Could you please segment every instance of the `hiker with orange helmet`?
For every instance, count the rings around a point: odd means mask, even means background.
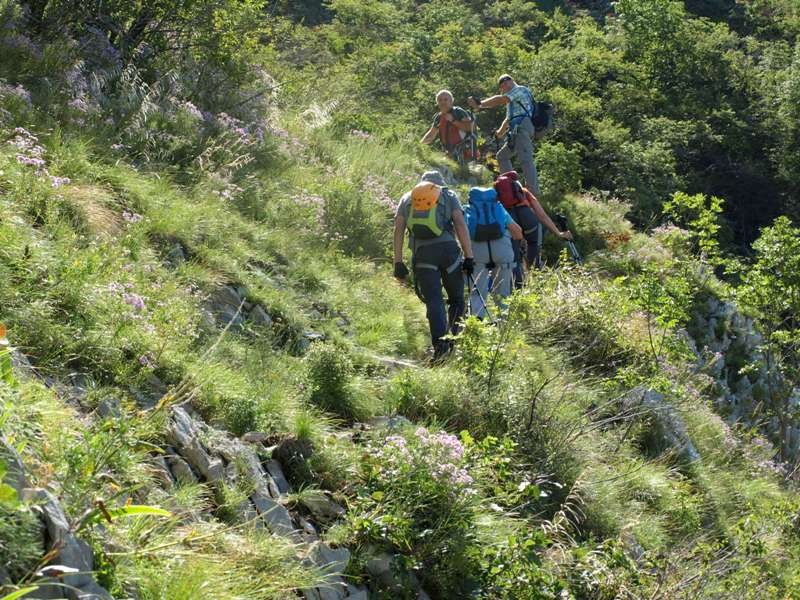
[[[474,269],[474,260],[468,231],[458,196],[447,188],[442,175],[437,171],[431,171],[424,174],[418,184],[402,197],[396,212],[394,224],[394,276],[402,281],[408,277],[409,271],[403,260],[403,246],[407,230],[416,292],[425,304],[435,358],[441,358],[451,350],[451,343],[443,337],[458,332],[459,322],[465,311],[463,270],[470,277]],[[443,286],[447,297],[447,308],[442,290]]]

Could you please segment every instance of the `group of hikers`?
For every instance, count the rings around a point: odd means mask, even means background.
[[[505,143],[496,154],[501,172],[491,187],[472,187],[469,192],[469,203],[463,208],[457,193],[449,189],[440,171],[430,171],[423,174],[419,183],[402,197],[396,211],[394,225],[394,277],[404,281],[411,274],[403,259],[404,242],[407,232],[415,290],[426,307],[435,360],[447,355],[452,347],[451,335],[457,334],[466,309],[464,294],[465,281],[469,286],[469,306],[471,314],[484,319],[489,311],[487,300],[491,293],[500,307],[515,288],[522,287],[525,268],[540,268],[543,226],[562,240],[572,241],[572,234],[567,230],[561,231],[543,209],[537,198],[539,192],[538,179],[533,157],[534,122],[537,105],[530,90],[516,83],[511,76],[504,74],[498,80],[500,94],[482,100],[472,97],[467,100],[474,111],[506,105],[506,117],[495,135],[505,138]],[[475,153],[474,118],[469,112],[455,105],[452,93],[443,89],[436,96],[438,111],[431,127],[422,139],[422,143],[430,143],[438,137],[448,152],[455,146]],[[512,167],[511,159],[515,154],[521,163],[525,187]]]

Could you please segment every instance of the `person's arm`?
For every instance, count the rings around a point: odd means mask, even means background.
[[[509,122],[507,116],[498,128],[495,133],[495,137],[499,139],[506,135],[509,127]]]
[[[454,224],[455,232],[465,258],[473,259],[473,253],[468,229],[464,217],[463,213],[459,208],[452,211],[452,219]]]
[[[508,104],[511,100],[505,95],[497,95],[484,99],[479,102],[473,97],[471,95],[468,99],[470,106],[476,110],[491,108]]]
[[[507,222],[507,228],[511,234],[511,238],[515,240],[523,240],[523,231],[521,227],[512,219]]]
[[[537,198],[532,193],[528,192],[526,195],[532,209],[541,223],[543,223],[548,230],[558,237],[565,240],[571,240],[574,238],[569,230],[562,232],[558,228],[544,210]]]
[[[394,263],[403,262],[403,248],[406,224],[406,218],[399,214],[395,216],[394,227],[394,239],[393,243],[394,257]]]
[[[438,127],[432,126],[426,133],[420,141],[423,144],[429,144],[433,142],[436,138],[438,134]]]

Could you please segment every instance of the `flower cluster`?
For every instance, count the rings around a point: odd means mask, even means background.
[[[25,89],[22,85],[18,84],[14,86],[0,82],[0,97],[5,96],[13,96],[22,100],[28,107],[32,107],[32,100],[30,92]]]
[[[384,182],[378,177],[374,175],[368,175],[363,182],[363,188],[368,195],[372,197],[381,205],[393,212],[397,209],[397,203],[390,194]]]
[[[133,283],[124,283],[112,282],[106,287],[106,291],[119,298],[122,302],[131,307],[132,311],[126,317],[140,324],[140,329],[144,332],[150,334],[155,333],[156,329],[147,319],[146,312],[147,307],[144,297],[133,291],[134,287]],[[124,272],[130,269],[123,268]]]
[[[325,216],[325,199],[322,197],[302,190],[300,193],[294,195],[291,199],[298,205],[310,208],[314,210],[317,222],[322,222]]]
[[[143,221],[143,216],[137,213],[135,213],[125,210],[122,214],[123,220],[130,224],[134,224]]]
[[[435,484],[446,486],[450,494],[462,493],[468,495],[474,494],[475,490],[470,487],[475,481],[464,466],[464,447],[457,437],[442,431],[432,433],[424,427],[418,427],[412,436],[391,435],[386,437],[382,446],[376,451],[381,465],[381,474],[390,486],[395,479],[410,475],[417,477],[427,473]]]
[[[35,173],[37,177],[44,178],[48,178],[52,187],[57,188],[70,182],[69,178],[50,175],[46,167],[46,161],[44,157],[46,151],[39,143],[38,138],[27,130],[18,126],[14,131],[14,138],[8,142],[17,149],[16,159],[19,164],[35,168]]]
[[[199,109],[193,103],[189,101],[184,101],[180,106],[181,109],[193,118],[200,121],[205,121],[207,116],[211,116],[207,113],[204,113]]]
[[[222,199],[228,201],[232,201],[236,196],[244,191],[242,187],[232,183],[226,183],[224,187],[220,190],[214,190],[212,193]]]
[[[368,132],[356,129],[350,131],[351,138],[353,137],[364,140],[369,140],[373,136]]]

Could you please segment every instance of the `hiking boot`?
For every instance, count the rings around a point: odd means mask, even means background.
[[[433,352],[432,363],[441,363],[451,354],[453,347],[452,343],[448,341],[441,341],[434,344]]]

